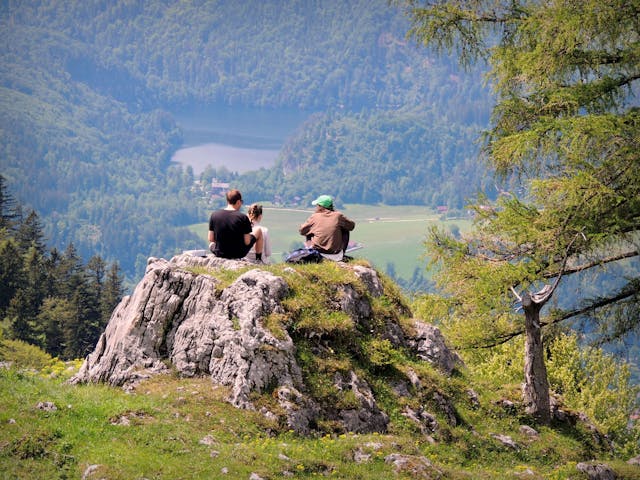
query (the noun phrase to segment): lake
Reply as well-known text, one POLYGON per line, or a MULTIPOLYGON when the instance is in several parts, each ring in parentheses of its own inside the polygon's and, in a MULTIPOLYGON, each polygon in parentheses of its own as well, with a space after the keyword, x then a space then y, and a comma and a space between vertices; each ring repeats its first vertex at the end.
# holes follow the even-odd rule
POLYGON ((273 166, 285 141, 311 113, 306 111, 216 107, 208 109, 191 109, 187 111, 174 112, 174 116, 184 132, 184 145, 172 156, 172 161, 185 166, 191 166, 196 177, 209 165, 215 168, 223 167, 239 173, 273 166))

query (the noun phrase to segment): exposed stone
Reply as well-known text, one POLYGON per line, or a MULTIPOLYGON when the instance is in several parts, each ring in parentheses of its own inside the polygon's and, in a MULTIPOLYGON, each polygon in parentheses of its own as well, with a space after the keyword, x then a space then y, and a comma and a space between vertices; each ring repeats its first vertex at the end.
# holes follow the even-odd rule
POLYGON ((562 404, 553 396, 551 398, 551 410, 553 419, 557 422, 568 424, 573 427, 580 424, 590 432, 594 444, 600 447, 613 451, 613 445, 610 438, 605 434, 599 431, 593 422, 583 413, 561 408, 562 404))
POLYGON ((517 412, 517 406, 513 401, 506 399, 501 399, 497 401, 496 400, 495 405, 502 407, 507 413, 512 414, 516 414, 517 412))
POLYGON ((480 407, 480 403, 479 398, 476 392, 472 389, 467 389, 467 394, 471 403, 471 405, 473 409, 477 409, 480 407))
POLYGON ((217 443, 217 442, 213 436, 209 434, 199 440, 199 444, 201 444, 207 446, 211 446, 217 443))
POLYGON ((343 391, 347 390, 353 392, 359 404, 358 408, 338 410, 337 415, 342 421, 347 431, 357 433, 386 432, 387 426, 389 421, 389 417, 379 409, 374 396, 367 382, 357 376, 352 370, 345 376, 337 372, 334 377, 334 383, 338 390, 343 391))
POLYGON ((384 289, 381 282, 379 277, 376 271, 359 265, 354 265, 353 270, 356 275, 366 286, 371 295, 375 297, 379 297, 384 293, 384 289))
POLYGON ((639 465, 640 467, 640 455, 637 456, 632 458, 627 461, 628 464, 635 465, 639 465))
POLYGON ((450 375, 456 367, 463 363, 458 354, 448 348, 444 337, 439 329, 435 326, 416 320, 415 325, 416 333, 414 337, 409 339, 409 343, 417 352, 417 356, 422 359, 434 364, 446 375, 450 375))
POLYGON ((580 472, 585 473, 590 480, 616 480, 617 476, 615 472, 606 464, 595 464, 583 462, 584 463, 579 463, 575 466, 580 472))
POLYGON ((433 391, 433 399, 436 404, 440 410, 445 416, 449 425, 454 426, 458 425, 458 416, 454 406, 450 399, 446 397, 442 394, 437 391, 433 391))
POLYGON ((439 425, 435 416, 428 412, 421 406, 417 411, 407 406, 401 414, 416 423, 423 434, 428 436, 429 440, 434 444, 434 439, 429 436, 435 433, 439 430, 439 425))
POLYGON ((531 469, 530 468, 526 468, 525 470, 519 472, 515 472, 514 475, 519 478, 530 478, 528 477, 534 478, 538 478, 538 477, 535 472, 531 469))
POLYGON ((538 437, 539 433, 533 428, 527 425, 521 425, 519 429, 520 432, 530 437, 538 437))
POLYGON ((505 446, 517 451, 521 449, 519 446, 510 436, 501 434, 490 434, 491 436, 505 446))
POLYGON ((411 383, 413 387, 413 388, 418 389, 417 390, 422 388, 422 383, 419 377, 413 369, 409 369, 406 371, 406 375, 408 379, 411 383))
POLYGON ((442 478, 442 472, 435 468, 431 462, 425 456, 416 456, 399 454, 391 454, 385 457, 385 462, 393 464, 395 469, 396 473, 404 473, 409 474, 411 478, 422 479, 437 479, 442 478))
POLYGON ((303 395, 293 387, 283 386, 277 389, 276 397, 281 408, 285 411, 287 424, 288 428, 299 434, 306 434, 310 433, 313 424, 320 414, 320 408, 312 399, 303 395))
POLYGON ((37 409, 50 412, 51 411, 57 411, 57 406, 52 402, 46 401, 44 402, 39 402, 36 406, 37 409))
MULTIPOLYGON (((314 429, 320 417, 341 423, 345 431, 361 433, 387 431, 388 415, 380 410, 369 384, 353 372, 339 372, 334 377, 335 387, 355 399, 355 405, 343 409, 319 404, 309 396, 295 355, 296 347, 287 331, 271 332, 265 325, 269 315, 286 314, 282 302, 290 292, 285 279, 253 265, 229 285, 223 284, 215 272, 225 270, 237 271, 250 265, 246 262, 207 256, 178 255, 170 260, 149 258, 145 275, 130 296, 125 297, 115 309, 95 348, 71 382, 103 382, 133 390, 142 379, 173 370, 186 377, 208 375, 215 384, 229 387, 228 401, 238 408, 252 409, 251 394, 272 392, 283 412, 287 426, 302 435, 314 429)), ((384 294, 384 288, 375 270, 359 265, 344 264, 343 268, 351 269, 362 285, 338 284, 332 308, 348 314, 361 331, 369 332, 389 341, 395 346, 414 350, 415 355, 436 365, 450 375, 460 358, 447 347, 439 330, 418 320, 414 321, 416 334, 410 339, 393 317, 380 321, 374 318, 371 299, 384 294)), ((446 399, 437 402, 446 414, 455 418, 455 411, 446 399)), ((414 389, 422 388, 420 380, 414 371, 408 379, 414 389)), ((264 415, 272 421, 282 421, 272 411, 264 410, 264 415)), ((316 348, 332 351, 322 338, 316 348)), ((409 385, 398 385, 399 391, 410 394, 409 385)), ((398 306, 398 315, 409 315, 404 306, 398 306)))
POLYGON ((92 464, 87 466, 83 473, 81 478, 82 480, 86 480, 90 479, 93 475, 93 474, 97 472, 100 467, 100 465, 96 464, 92 464))
POLYGON ((368 453, 363 452, 361 449, 357 449, 354 453, 353 458, 354 462, 359 464, 368 462, 370 460, 372 455, 368 453))
POLYGON ((230 402, 239 407, 249 408, 248 394, 253 390, 260 392, 273 383, 301 386, 301 374, 294 357, 295 348, 290 338, 278 339, 262 326, 260 319, 269 314, 281 310, 279 302, 289 290, 283 279, 260 269, 251 270, 242 275, 217 298, 216 290, 219 282, 212 276, 192 273, 184 269, 190 266, 226 267, 241 263, 210 256, 206 258, 178 256, 169 262, 162 260, 150 261, 145 276, 130 297, 126 297, 117 307, 94 352, 88 357, 73 381, 104 381, 114 385, 135 382, 152 374, 167 371, 169 363, 184 376, 209 374, 215 382, 232 387, 230 402))

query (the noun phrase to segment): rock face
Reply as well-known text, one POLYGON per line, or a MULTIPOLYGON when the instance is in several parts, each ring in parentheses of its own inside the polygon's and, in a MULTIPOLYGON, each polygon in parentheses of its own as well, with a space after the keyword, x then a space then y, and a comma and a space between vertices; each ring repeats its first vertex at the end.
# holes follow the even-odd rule
MULTIPOLYGON (((354 372, 334 375, 334 388, 351 393, 356 405, 327 412, 309 395, 296 356, 296 347, 288 331, 277 335, 265 327, 267 317, 286 314, 282 302, 290 291, 285 279, 257 267, 242 273, 227 287, 215 272, 225 270, 237 271, 249 265, 245 262, 221 259, 213 256, 201 257, 180 255, 169 260, 150 258, 144 277, 129 297, 125 297, 115 310, 94 351, 87 358, 72 382, 105 382, 115 386, 130 386, 151 375, 172 370, 184 376, 207 375, 216 383, 230 387, 229 401, 239 408, 252 408, 250 393, 273 392, 290 428, 302 433, 309 432, 320 417, 340 422, 347 431, 360 432, 385 431, 389 418, 378 406, 369 385, 354 372)), ((418 357, 433 363, 449 375, 455 366, 457 356, 447 348, 437 328, 416 321, 413 336, 405 334, 397 323, 386 320, 384 336, 393 344, 412 349, 418 357)), ((350 285, 343 286, 340 297, 333 302, 357 324, 365 327, 372 323, 370 298, 382 296, 384 290, 375 270, 357 265, 344 267, 351 269, 368 294, 362 295, 350 285)))

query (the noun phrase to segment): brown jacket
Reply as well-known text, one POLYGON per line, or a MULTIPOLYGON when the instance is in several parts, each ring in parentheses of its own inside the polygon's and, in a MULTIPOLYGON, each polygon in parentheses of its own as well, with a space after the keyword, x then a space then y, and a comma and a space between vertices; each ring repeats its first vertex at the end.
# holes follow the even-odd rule
POLYGON ((312 246, 323 253, 340 253, 346 246, 345 239, 348 239, 348 232, 352 231, 355 227, 355 222, 349 219, 340 212, 329 210, 323 210, 313 213, 299 229, 299 233, 304 236, 311 242, 312 246))

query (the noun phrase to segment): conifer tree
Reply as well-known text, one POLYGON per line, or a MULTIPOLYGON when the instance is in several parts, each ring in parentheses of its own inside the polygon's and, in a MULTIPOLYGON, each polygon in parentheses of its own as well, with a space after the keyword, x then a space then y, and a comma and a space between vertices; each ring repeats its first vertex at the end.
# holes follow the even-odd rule
POLYGON ((84 274, 82 261, 78 254, 74 244, 70 243, 65 250, 56 265, 56 268, 53 274, 57 280, 57 292, 64 298, 71 300, 79 286, 86 281, 84 274))
POLYGON ((86 281, 77 284, 71 300, 72 315, 68 318, 68 322, 62 325, 62 330, 65 347, 63 352, 64 358, 82 358, 91 352, 95 346, 101 332, 100 327, 100 311, 97 297, 86 281))
POLYGON ((17 229, 15 237, 22 251, 26 252, 30 247, 34 246, 41 255, 44 255, 46 249, 45 245, 43 229, 39 216, 34 210, 31 210, 25 219, 21 220, 17 229))
POLYGON ((582 316, 601 326, 602 339, 619 338, 639 329, 640 278, 638 266, 640 221, 640 112, 633 97, 640 79, 640 0, 567 0, 533 1, 457 0, 424 2, 409 0, 404 3, 412 22, 410 36, 439 51, 456 52, 463 65, 486 59, 497 98, 484 150, 489 164, 500 177, 521 179, 522 189, 503 193, 495 205, 482 198, 476 204, 476 229, 461 241, 442 231, 432 230, 429 244, 430 254, 441 266, 439 282, 452 298, 452 320, 466 323, 464 343, 485 347, 524 334, 526 339, 524 396, 528 412, 544 423, 550 420, 549 396, 541 327, 582 316), (620 273, 591 294, 585 288, 569 295, 564 285, 571 276, 603 275, 607 267, 615 264, 620 273), (513 314, 514 298, 525 316, 513 314), (554 297, 557 307, 542 309, 554 297))
POLYGON ((5 313, 13 297, 23 281, 23 264, 19 249, 15 241, 11 238, 7 236, 3 237, 0 229, 0 319, 4 318, 5 313))
POLYGON ((7 190, 6 181, 4 176, 0 175, 0 230, 7 229, 9 230, 13 228, 17 216, 16 211, 17 204, 15 199, 13 197, 7 190))
POLYGON ((113 263, 109 268, 107 272, 105 281, 100 300, 101 318, 101 326, 104 328, 107 324, 115 308, 121 300, 124 293, 122 274, 119 266, 117 263, 113 263))
POLYGON ((46 352, 55 357, 62 357, 65 351, 66 343, 63 330, 63 326, 73 324, 73 310, 71 302, 63 298, 57 297, 48 297, 44 301, 38 317, 38 322, 41 327, 44 334, 44 348, 46 352))
POLYGON ((41 254, 34 244, 23 257, 24 265, 20 284, 11 300, 8 312, 8 316, 11 322, 11 333, 13 337, 40 346, 44 343, 43 331, 38 321, 38 316, 45 294, 45 286, 47 275, 41 254))

